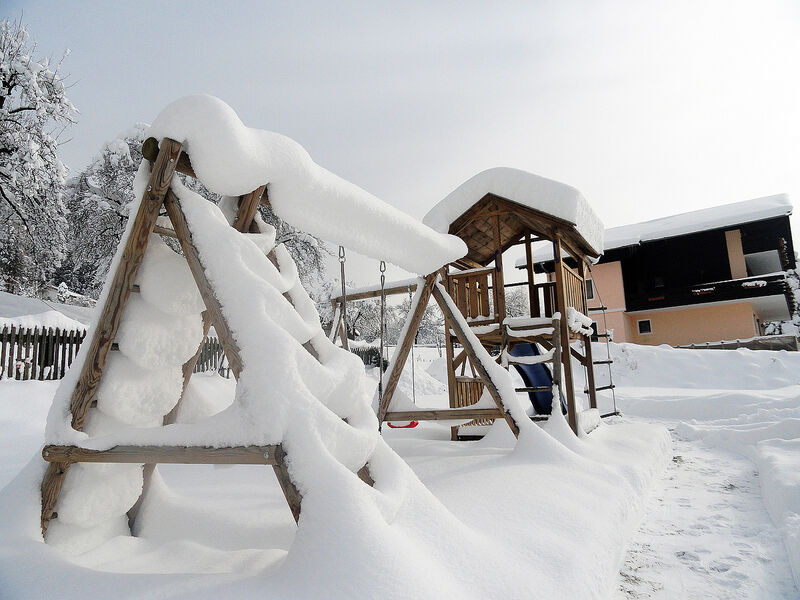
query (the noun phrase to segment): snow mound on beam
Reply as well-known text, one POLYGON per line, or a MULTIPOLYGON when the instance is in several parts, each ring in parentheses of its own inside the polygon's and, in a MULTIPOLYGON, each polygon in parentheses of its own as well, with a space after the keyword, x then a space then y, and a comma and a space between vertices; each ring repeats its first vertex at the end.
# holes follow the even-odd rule
POLYGON ((446 233, 454 221, 485 196, 490 193, 566 221, 574 225, 576 230, 599 257, 603 250, 604 225, 580 192, 574 187, 521 170, 505 167, 497 167, 479 173, 463 183, 431 209, 423 219, 423 223, 440 232, 446 233))
POLYGON ((316 164, 303 147, 288 137, 275 133, 246 127, 232 108, 219 99, 207 94, 181 98, 167 106, 154 121, 149 134, 159 139, 168 137, 183 143, 198 177, 212 191, 225 196, 244 195, 268 182, 269 199, 276 214, 291 225, 326 240, 346 246, 362 254, 387 261, 417 274, 427 274, 466 254, 465 244, 454 236, 439 234, 408 215, 316 164))

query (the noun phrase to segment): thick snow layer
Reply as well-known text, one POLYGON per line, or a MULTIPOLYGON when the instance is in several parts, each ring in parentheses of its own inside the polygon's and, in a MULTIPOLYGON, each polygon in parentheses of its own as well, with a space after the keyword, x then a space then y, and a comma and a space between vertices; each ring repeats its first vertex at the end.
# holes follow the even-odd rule
POLYGON ((604 229, 603 224, 580 192, 571 186, 520 170, 506 167, 499 167, 484 171, 474 176, 462 184, 432 208, 424 217, 423 222, 438 231, 446 233, 453 222, 489 193, 531 208, 564 220, 574 225, 577 231, 598 255, 602 254, 604 229))
MULTIPOLYGON (((794 209, 786 193, 770 196, 678 214, 644 222, 605 229, 603 251, 637 245, 646 242, 743 224, 791 214, 794 209)), ((553 259, 553 250, 550 244, 534 249, 533 262, 544 262, 553 259)), ((523 267, 527 260, 523 257, 516 261, 516 267, 523 267)))
POLYGON ((280 134, 249 128, 242 123, 232 108, 217 98, 205 94, 181 98, 167 106, 154 121, 149 133, 159 139, 168 137, 183 143, 198 177, 210 190, 225 196, 244 195, 266 183, 270 202, 276 214, 296 228, 377 259, 382 259, 415 273, 427 274, 467 253, 464 243, 456 237, 438 234, 403 212, 387 204, 360 188, 317 165, 298 143, 280 134))
POLYGON ((159 422, 161 418, 173 408, 180 396, 183 382, 181 365, 167 366, 157 369, 145 369, 121 353, 113 353, 108 359, 96 396, 99 410, 108 415, 127 424, 137 426, 146 426, 159 422))
POLYGON ((63 304, 35 298, 24 297, 5 292, 0 292, 0 330, 5 326, 51 328, 59 328, 63 330, 85 330, 93 309, 63 304))
POLYGON ((159 236, 153 235, 148 244, 147 252, 138 272, 136 282, 139 286, 142 299, 164 313, 177 316, 195 315, 203 312, 205 307, 185 258, 173 252, 159 236))
MULTIPOLYGON (((124 518, 114 518, 94 529, 63 525, 54 529, 60 550, 42 542, 38 532, 38 491, 44 465, 37 456, 26 466, 21 454, 12 464, 21 474, 0 492, 0 573, 4 598, 57 597, 67 600, 91 600, 112 594, 119 599, 157 597, 166 591, 174 598, 393 598, 606 598, 614 585, 623 543, 640 516, 644 494, 670 456, 665 430, 647 425, 604 425, 570 451, 544 434, 531 445, 512 452, 513 438, 503 422, 493 443, 475 444, 404 438, 408 430, 397 430, 390 443, 406 458, 429 491, 416 482, 406 491, 408 501, 388 524, 365 504, 349 506, 336 495, 305 507, 299 528, 294 525, 270 468, 163 465, 157 470, 151 492, 138 518, 137 538, 128 537, 124 518), (91 551, 101 539, 109 540, 91 551)), ((0 398, 17 400, 9 416, 21 413, 42 428, 41 414, 25 410, 38 404, 34 386, 25 387, 26 395, 9 395, 10 386, 29 382, 1 382, 0 398)), ((30 456, 38 451, 39 441, 29 440, 23 451, 30 456)), ((19 441, 11 436, 0 439, 0 452, 19 441)), ((37 383, 46 396, 53 386, 37 383)), ((199 377, 198 384, 214 380, 199 377)))
POLYGON ((199 313, 180 316, 164 313, 138 295, 132 294, 128 301, 117 333, 116 340, 122 353, 140 366, 146 369, 157 369, 164 366, 180 366, 194 355, 202 338, 202 320, 199 313))
POLYGON ((591 335, 593 331, 591 326, 593 322, 591 318, 585 315, 570 305, 566 310, 568 328, 573 332, 584 335, 591 335))
POLYGON ((135 503, 142 490, 142 466, 135 464, 92 464, 86 463, 74 465, 68 470, 56 507, 58 522, 83 527, 94 527, 125 513, 135 503))

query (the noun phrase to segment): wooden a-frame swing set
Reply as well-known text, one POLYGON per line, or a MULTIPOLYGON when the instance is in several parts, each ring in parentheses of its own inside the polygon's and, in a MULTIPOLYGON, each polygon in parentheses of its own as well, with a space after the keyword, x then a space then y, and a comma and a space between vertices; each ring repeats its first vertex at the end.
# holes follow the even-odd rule
MULTIPOLYGON (((109 354, 118 348, 114 341, 130 295, 139 291, 135 281, 152 233, 173 237, 179 242, 205 306, 203 314, 203 333, 207 334, 211 326, 215 328, 234 377, 238 379, 243 367, 240 346, 227 321, 213 284, 209 280, 179 199, 169 187, 176 172, 196 177, 190 158, 182 149, 181 143, 166 138, 160 143, 151 137, 143 145, 143 156, 151 162, 151 174, 116 268, 111 277, 107 295, 99 313, 69 404, 72 429, 83 430, 89 411, 96 410, 96 394, 101 381, 109 354), (173 228, 156 225, 162 209, 166 214, 173 228)), ((162 463, 185 464, 256 464, 272 466, 295 521, 300 519, 302 496, 287 467, 287 455, 281 443, 270 445, 245 445, 222 447, 166 445, 120 445, 104 450, 95 450, 73 445, 46 445, 41 453, 48 466, 41 485, 41 527, 44 535, 52 519, 58 519, 57 508, 60 493, 70 466, 76 463, 128 463, 144 465, 144 485, 139 500, 128 512, 129 524, 133 524, 155 465, 162 463)), ((470 345, 463 320, 458 317, 444 298, 446 292, 438 281, 439 272, 427 275, 418 304, 423 309, 431 294, 441 304, 452 329, 462 342, 496 404, 496 409, 478 412, 463 409, 458 418, 480 416, 503 417, 516 436, 520 428, 509 412, 494 381, 483 366, 482 360, 492 360, 483 347, 470 345)), ((260 202, 268 204, 268 189, 266 184, 239 198, 237 215, 231 225, 239 232, 260 232, 254 219, 260 202)), ((200 351, 200 346, 195 355, 183 365, 183 386, 178 404, 162 419, 165 426, 175 422, 179 405, 191 376, 200 351)), ((373 485, 368 462, 357 471, 357 475, 366 485, 373 485)), ((399 369, 394 368, 386 391, 394 390, 399 378, 399 369)), ((308 353, 319 360, 313 344, 307 341, 303 346, 308 353)), ((273 248, 266 256, 280 271, 278 261, 273 248)), ((422 312, 416 311, 409 317, 417 326, 422 312)), ((283 297, 295 307, 291 292, 285 292, 283 297)), ((386 393, 386 405, 381 408, 384 418, 391 393, 386 393)), ((406 347, 400 350, 403 357, 407 355, 406 347)))

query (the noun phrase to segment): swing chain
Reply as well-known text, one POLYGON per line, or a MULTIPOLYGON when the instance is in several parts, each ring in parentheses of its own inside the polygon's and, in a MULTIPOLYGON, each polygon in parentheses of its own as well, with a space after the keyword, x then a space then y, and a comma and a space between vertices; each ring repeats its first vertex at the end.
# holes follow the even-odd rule
POLYGON ((383 383, 384 361, 385 329, 385 276, 386 266, 385 261, 380 261, 380 280, 381 286, 380 325, 380 348, 379 371, 379 384, 378 389, 379 405, 383 398, 383 383))
POLYGON ((341 315, 341 322, 343 327, 345 340, 343 340, 343 347, 347 348, 346 339, 348 334, 347 321, 347 301, 346 288, 345 265, 346 259, 344 246, 340 245, 338 253, 339 258, 341 275, 340 274, 342 292, 341 315))
MULTIPOLYGON (((415 356, 414 347, 417 341, 418 329, 413 339, 411 349, 411 357, 412 379, 412 400, 415 406, 416 405, 415 382, 415 356)), ((409 302, 409 311, 411 311, 413 307, 413 296, 412 289, 411 285, 408 286, 409 302)))

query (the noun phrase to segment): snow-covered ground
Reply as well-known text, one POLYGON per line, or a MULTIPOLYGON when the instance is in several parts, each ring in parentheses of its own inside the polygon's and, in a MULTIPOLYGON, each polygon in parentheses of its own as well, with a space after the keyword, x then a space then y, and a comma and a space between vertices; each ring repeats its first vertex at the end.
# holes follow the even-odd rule
MULTIPOLYGON (((425 423, 414 429, 384 429, 384 437, 460 525, 459 543, 469 539, 474 567, 466 568, 463 550, 432 542, 440 531, 436 523, 427 523, 430 539, 410 539, 403 551, 427 557, 425 574, 403 572, 385 558, 359 564, 362 578, 338 578, 329 571, 348 554, 347 528, 334 527, 313 574, 286 571, 297 531, 270 470, 260 467, 162 466, 141 516, 136 538, 121 536, 86 554, 67 557, 44 545, 16 547, 8 543, 22 519, 37 523, 38 486, 43 464, 38 457, 46 413, 57 382, 0 382, 0 450, 0 488, 0 497, 0 595, 14 598, 58 596, 67 598, 122 597, 439 597, 449 594, 480 598, 797 598, 790 565, 797 569, 797 539, 791 531, 798 514, 798 431, 791 426, 800 411, 800 354, 740 351, 679 350, 613 345, 618 406, 627 416, 608 420, 566 456, 556 447, 541 446, 534 462, 528 453, 510 450, 511 440, 502 422, 481 442, 451 443, 447 424, 425 423), (644 422, 657 422, 672 430, 672 446, 659 428, 644 422)), ((416 349, 416 382, 406 368, 399 390, 424 406, 444 402, 443 370, 436 349, 416 349)), ((198 375, 181 419, 193 422, 222 408, 232 397, 232 383, 215 376, 198 375)), ((610 407, 611 395, 603 394, 603 409, 610 407)))
MULTIPOLYGON (((800 582, 800 353, 739 350, 691 350, 612 344, 617 406, 624 413, 645 421, 662 423, 672 431, 676 454, 661 485, 655 487, 643 525, 634 537, 622 571, 621 598, 798 598, 800 582)), ((607 391, 601 396, 605 410, 611 408, 611 395, 607 391)), ((603 345, 594 352, 605 354, 603 345)))

